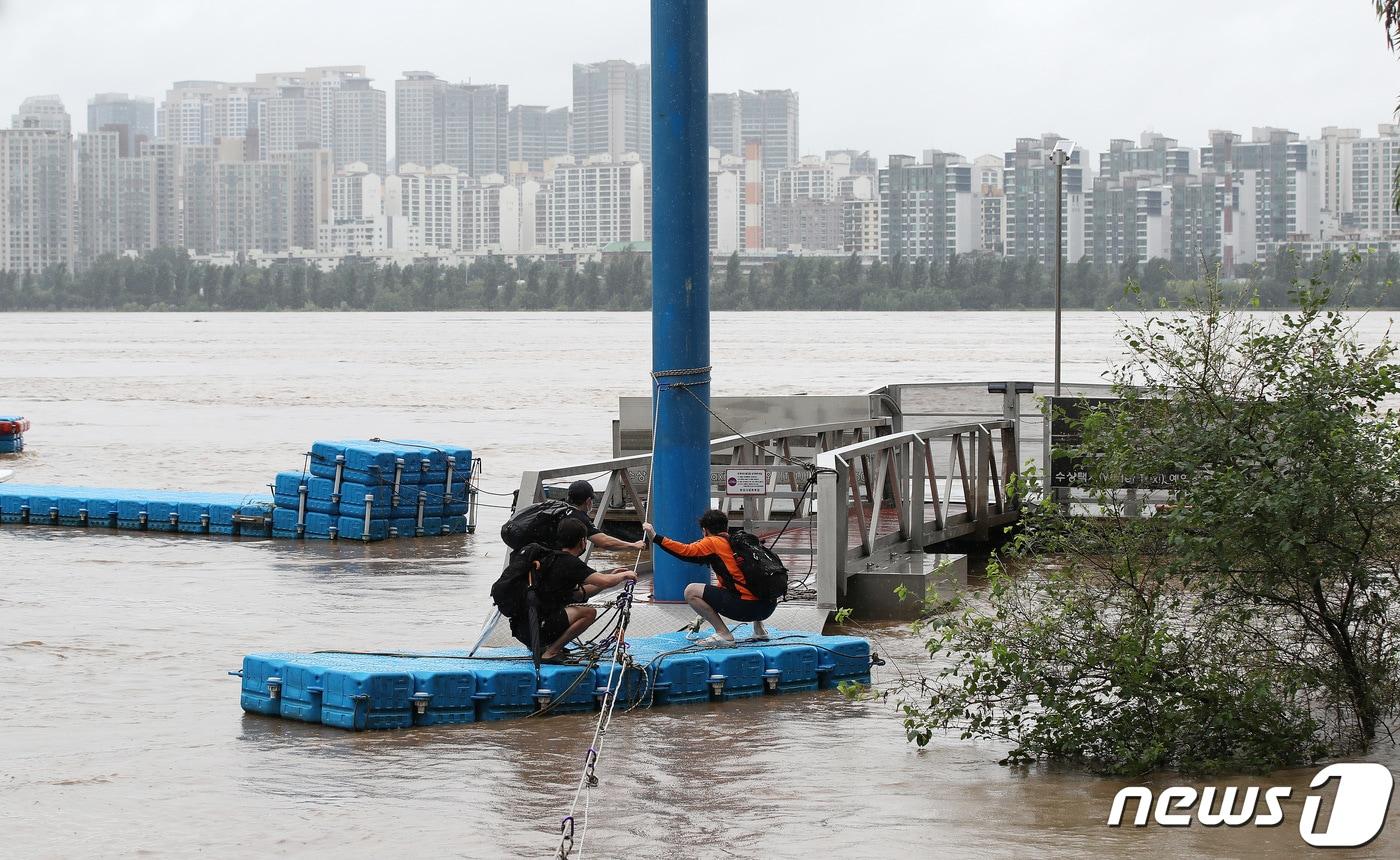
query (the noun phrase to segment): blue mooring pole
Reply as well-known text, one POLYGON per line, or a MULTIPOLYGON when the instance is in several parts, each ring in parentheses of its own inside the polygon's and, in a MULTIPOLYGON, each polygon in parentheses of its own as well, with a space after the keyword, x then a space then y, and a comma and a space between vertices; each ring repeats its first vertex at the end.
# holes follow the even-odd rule
MULTIPOLYGON (((652 324, 655 415, 651 518, 660 534, 687 541, 699 538, 698 516, 710 506, 709 401, 709 314, 707 0, 651 0, 653 227, 653 279, 652 324)), ((654 601, 681 602, 688 582, 709 582, 709 570, 654 550, 654 601)))

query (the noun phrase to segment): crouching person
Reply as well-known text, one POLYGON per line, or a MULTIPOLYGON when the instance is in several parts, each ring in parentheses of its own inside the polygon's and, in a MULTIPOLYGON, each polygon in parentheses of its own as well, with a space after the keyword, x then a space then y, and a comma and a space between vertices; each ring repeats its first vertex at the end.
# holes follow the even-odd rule
POLYGON ((636 579, 636 573, 621 567, 607 573, 594 571, 580 558, 587 546, 588 530, 581 521, 567 517, 558 524, 557 535, 560 551, 537 544, 529 544, 516 555, 491 590, 493 600, 510 622, 511 633, 544 661, 560 661, 567 643, 581 635, 596 619, 596 609, 582 604, 599 591, 636 579))
POLYGON ((737 561, 729 535, 729 523, 727 513, 711 509, 698 519, 704 537, 695 542, 683 543, 656 533, 652 523, 643 523, 644 531, 657 547, 675 556, 692 562, 708 564, 717 583, 689 583, 683 591, 687 604, 702 618, 713 626, 715 633, 700 644, 733 643, 735 638, 723 618, 738 622, 752 622, 754 640, 766 640, 770 637, 763 623, 776 610, 777 598, 760 598, 737 561))

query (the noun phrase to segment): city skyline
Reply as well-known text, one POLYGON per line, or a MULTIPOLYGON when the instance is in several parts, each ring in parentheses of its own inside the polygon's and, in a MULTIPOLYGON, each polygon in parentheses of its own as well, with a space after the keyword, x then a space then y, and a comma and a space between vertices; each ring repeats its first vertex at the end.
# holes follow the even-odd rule
MULTIPOLYGON (((1373 130, 1393 105, 1394 61, 1378 34, 1369 4, 1327 4, 1306 0, 1234 3, 1224 12, 1198 0, 1182 0, 1179 16, 1156 16, 1085 0, 1058 4, 1056 18, 910 5, 859 18, 841 4, 771 2, 752 10, 726 0, 712 0, 710 92, 790 88, 801 96, 801 155, 848 148, 867 149, 883 162, 889 154, 918 154, 930 146, 968 156, 1003 152, 1009 139, 1050 130, 1073 138, 1093 152, 1102 152, 1110 139, 1158 130, 1191 147, 1205 146, 1209 129, 1280 125, 1310 137, 1329 124, 1373 130), (1147 39, 1161 50, 1155 63, 1143 49, 1147 39), (1054 50, 1050 45, 1092 45, 1092 50, 1054 50), (994 65, 998 56, 1017 56, 1016 64, 994 65), (987 38, 942 38, 959 31, 987 38), (813 39, 814 18, 827 39, 813 39), (830 62, 835 49, 846 62, 830 62), (785 54, 784 43, 803 48, 785 54)), ((252 2, 233 10, 193 9, 153 2, 154 12, 137 16, 107 4, 42 4, 11 0, 0 7, 0 105, 12 108, 31 95, 59 94, 80 131, 89 98, 108 91, 161 99, 175 80, 249 80, 259 71, 345 63, 364 64, 375 86, 388 94, 388 117, 395 116, 394 82, 408 70, 430 68, 445 80, 509 86, 511 104, 570 106, 573 64, 617 59, 647 63, 646 3, 603 2, 564 7, 525 0, 509 8, 433 9, 433 29, 451 33, 455 22, 471 23, 474 32, 531 25, 520 32, 524 53, 512 39, 473 40, 465 57, 460 40, 384 40, 381 29, 355 26, 374 7, 360 2, 338 5, 333 19, 307 10, 252 2), (164 37, 185 28, 217 28, 227 52, 164 37), (325 30, 334 51, 307 50, 299 29, 303 21, 325 30), (163 39, 159 65, 136 63, 130 44, 163 39)), ((410 0, 395 7, 408 21, 430 6, 410 0)), ((387 144, 390 157, 398 151, 391 118, 387 144)), ((1029 4, 1002 2, 1000 12, 1029 9, 1029 4)))

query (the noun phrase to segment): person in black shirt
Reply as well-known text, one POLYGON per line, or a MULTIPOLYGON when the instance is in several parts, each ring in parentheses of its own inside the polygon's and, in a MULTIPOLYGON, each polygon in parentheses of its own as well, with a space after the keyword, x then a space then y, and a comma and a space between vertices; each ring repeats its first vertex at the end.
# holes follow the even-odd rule
POLYGON ((629 549, 640 550, 645 548, 645 539, 633 542, 625 541, 607 534, 595 526, 590 515, 594 502, 594 488, 588 480, 576 480, 569 486, 567 500, 575 509, 566 515, 566 519, 573 519, 581 523, 586 528, 586 539, 596 548, 606 550, 624 550, 629 549))
MULTIPOLYGON (((592 606, 578 605, 600 591, 637 578, 631 569, 618 568, 606 573, 595 571, 579 558, 586 548, 588 535, 584 525, 572 517, 566 517, 558 526, 557 538, 563 549, 553 551, 541 561, 535 588, 538 601, 538 642, 549 644, 544 647, 540 656, 545 661, 557 659, 568 642, 580 635, 596 620, 597 612, 592 606)), ((533 639, 528 612, 510 617, 510 628, 513 636, 530 647, 533 639)))

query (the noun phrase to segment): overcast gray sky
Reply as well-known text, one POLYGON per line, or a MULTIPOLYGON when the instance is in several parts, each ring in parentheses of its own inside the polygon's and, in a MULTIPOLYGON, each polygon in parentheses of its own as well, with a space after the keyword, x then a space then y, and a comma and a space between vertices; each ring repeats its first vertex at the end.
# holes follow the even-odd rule
MULTIPOLYGON (((710 90, 793 88, 801 94, 801 150, 860 147, 881 156, 935 147, 968 155, 1003 152, 1020 136, 1056 131, 1098 152, 1112 138, 1155 129, 1198 147, 1210 128, 1231 128, 1248 136, 1251 126, 1278 125, 1312 136, 1324 125, 1356 126, 1368 134, 1389 118, 1400 89, 1400 64, 1387 50, 1369 0, 979 0, 875 0, 710 0, 710 90)), ((512 103, 569 104, 572 63, 614 58, 648 60, 648 0, 505 0, 498 2, 315 0, 0 0, 0 122, 29 94, 59 93, 82 131, 88 97, 99 91, 124 91, 159 98, 174 79, 246 80, 259 71, 293 70, 310 65, 363 64, 390 96, 389 127, 393 152, 393 82, 404 69, 426 69, 453 80, 509 84, 512 103)))

